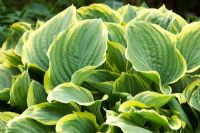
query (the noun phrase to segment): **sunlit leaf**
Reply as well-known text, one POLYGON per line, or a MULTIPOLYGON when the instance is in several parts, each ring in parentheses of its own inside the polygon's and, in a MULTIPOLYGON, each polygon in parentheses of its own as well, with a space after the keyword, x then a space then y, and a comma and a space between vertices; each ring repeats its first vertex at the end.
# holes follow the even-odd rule
POLYGON ((47 52, 49 47, 56 35, 63 31, 68 27, 76 22, 76 8, 73 6, 70 7, 58 14, 54 17, 49 20, 39 28, 31 33, 29 36, 28 40, 25 42, 22 53, 22 59, 23 63, 35 64, 42 68, 46 70, 48 67, 49 59, 48 61, 47 52))
POLYGON ((90 113, 86 112, 75 112, 77 113, 67 115, 61 118, 56 125, 56 132, 60 132, 69 133, 73 132, 74 133, 94 133, 98 131, 99 125, 96 123, 96 119, 94 115, 90 113))
POLYGON ((126 57, 130 60, 132 64, 134 69, 138 71, 153 71, 151 70, 157 71, 160 75, 162 84, 167 84, 172 83, 176 81, 185 74, 186 70, 186 63, 184 59, 179 52, 175 47, 174 43, 175 43, 176 39, 174 35, 164 30, 158 26, 150 24, 146 22, 142 22, 132 21, 128 24, 126 36, 127 42, 127 46, 126 57))
POLYGON ((187 72, 189 73, 193 72, 198 69, 200 68, 200 59, 199 61, 200 55, 200 37, 199 39, 200 31, 200 22, 196 22, 191 24, 186 25, 178 36, 177 42, 176 46, 185 59, 187 64, 187 72))
POLYGON ((54 127, 47 126, 43 125, 40 123, 30 118, 24 117, 19 117, 21 116, 17 117, 16 117, 7 123, 7 127, 5 133, 39 133, 37 132, 44 133, 55 133, 55 131, 54 127))
POLYGON ((117 13, 117 12, 106 5, 102 4, 92 4, 92 5, 79 8, 77 12, 80 19, 88 19, 101 18, 103 21, 108 22, 117 23, 121 23, 123 18, 122 17, 121 15, 117 13))
POLYGON ((56 125, 57 121, 62 117, 67 114, 69 114, 73 112, 74 111, 79 111, 79 109, 77 105, 73 104, 64 104, 55 102, 53 103, 49 103, 45 102, 43 103, 39 103, 41 104, 34 105, 30 107, 23 112, 21 116, 24 117, 28 117, 33 119, 45 125, 56 125))
POLYGON ((45 78, 44 82, 46 91, 52 90, 55 86, 61 83, 66 82, 71 80, 71 77, 73 73, 82 68, 86 66, 100 66, 105 60, 107 45, 106 46, 107 38, 107 32, 106 27, 103 22, 99 19, 94 19, 90 20, 86 20, 82 21, 77 24, 73 25, 71 28, 66 30, 58 36, 56 40, 54 41, 49 50, 48 54, 50 61, 50 67, 45 76, 45 78), (62 58, 62 60, 58 60, 58 58, 62 58))

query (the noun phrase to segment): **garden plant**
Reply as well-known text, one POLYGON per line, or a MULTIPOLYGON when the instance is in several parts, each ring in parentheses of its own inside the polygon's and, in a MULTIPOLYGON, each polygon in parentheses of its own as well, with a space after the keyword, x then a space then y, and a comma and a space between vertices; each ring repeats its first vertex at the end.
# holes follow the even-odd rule
POLYGON ((115 10, 104 4, 93 4, 77 8, 72 5, 45 22, 39 20, 34 27, 26 22, 18 22, 14 23, 10 26, 11 34, 7 37, 0 50, 0 133, 7 133, 98 133, 168 133, 200 133, 200 22, 195 22, 189 23, 183 18, 172 11, 167 9, 164 5, 158 9, 152 8, 138 7, 130 5, 125 5, 115 10))

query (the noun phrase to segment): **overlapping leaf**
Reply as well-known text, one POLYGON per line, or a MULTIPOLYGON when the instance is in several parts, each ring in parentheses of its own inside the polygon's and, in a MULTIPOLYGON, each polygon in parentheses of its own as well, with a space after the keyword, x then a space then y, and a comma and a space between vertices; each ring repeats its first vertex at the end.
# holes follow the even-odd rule
POLYGON ((4 112, 0 113, 0 131, 1 133, 5 132, 7 122, 15 117, 19 115, 19 114, 12 112, 4 112))
POLYGON ((99 125, 97 124, 95 116, 93 114, 86 112, 78 112, 76 113, 67 115, 61 118, 58 122, 56 126, 56 132, 60 132, 69 133, 73 132, 74 133, 93 133, 98 131, 99 125))
POLYGON ((101 18, 104 22, 121 23, 123 18, 121 18, 123 17, 119 14, 114 10, 113 10, 109 7, 103 4, 92 4, 92 5, 84 7, 79 8, 77 12, 80 19, 88 19, 101 18))
POLYGON ((200 55, 200 37, 199 39, 200 31, 200 22, 196 22, 191 24, 186 25, 178 36, 177 42, 176 46, 185 59, 187 63, 187 72, 189 73, 193 72, 198 69, 200 68, 200 59, 199 61, 200 55))
POLYGON ((23 63, 35 64, 40 67, 46 70, 48 67, 49 59, 48 61, 47 52, 49 47, 52 42, 56 36, 58 34, 63 31, 68 27, 73 24, 76 23, 76 10, 74 6, 71 6, 48 21, 39 28, 30 34, 28 39, 24 45, 22 53, 22 59, 23 63))
POLYGON ((37 21, 33 31, 28 23, 18 22, 12 25, 10 29, 11 33, 8 37, 0 50, 0 112, 0 132, 13 133, 45 133, 64 132, 68 133, 123 132, 127 133, 138 132, 144 133, 179 132, 188 133, 199 132, 200 119, 199 115, 200 107, 200 103, 199 48, 199 33, 200 26, 199 22, 188 24, 183 18, 162 6, 160 9, 150 9, 128 5, 123 6, 116 11, 116 6, 111 2, 107 2, 114 9, 102 4, 95 4, 79 8, 76 12, 74 5, 68 8, 51 19, 46 22, 37 21))
POLYGON ((116 80, 113 86, 113 92, 126 92, 133 95, 133 96, 139 93, 150 89, 150 85, 144 80, 137 75, 135 74, 122 73, 120 77, 116 80))
POLYGON ((28 89, 27 96, 27 103, 28 107, 33 105, 41 103, 46 101, 47 95, 43 86, 44 85, 42 85, 36 81, 33 80, 30 84, 28 89))
POLYGON ((105 60, 107 45, 107 30, 105 24, 99 19, 94 19, 90 20, 85 20, 76 24, 69 29, 66 30, 61 34, 58 37, 53 43, 48 53, 48 54, 50 61, 50 67, 46 75, 45 76, 45 80, 44 82, 46 91, 52 90, 55 86, 61 83, 72 80, 71 79, 71 77, 74 72, 86 66, 100 66, 105 60), (58 58, 62 59, 63 60, 58 60, 58 58))
POLYGON ((126 40, 124 36, 125 34, 125 27, 122 26, 118 24, 112 23, 106 23, 106 24, 108 31, 108 38, 110 41, 118 43, 124 46, 125 47, 127 47, 126 40))
POLYGON ((127 5, 121 7, 116 11, 121 14, 125 22, 128 22, 135 18, 137 16, 137 12, 142 9, 144 8, 142 7, 138 7, 127 4, 127 5))
POLYGON ((184 89, 183 94, 186 98, 188 103, 190 104, 190 106, 198 110, 199 112, 200 110, 200 106, 199 102, 200 104, 200 100, 199 97, 200 99, 199 93, 200 95, 200 79, 198 79, 196 80, 191 83, 184 89))
POLYGON ((119 73, 129 71, 127 70, 131 68, 131 63, 126 59, 125 54, 125 47, 124 47, 117 43, 111 42, 109 40, 108 44, 108 48, 106 57, 106 61, 105 66, 106 64, 106 69, 110 70, 111 71, 119 73))
POLYGON ((155 9, 143 9, 138 12, 136 17, 135 20, 140 21, 145 21, 156 24, 160 25, 163 28, 175 34, 179 33, 182 29, 187 23, 182 17, 178 15, 171 11, 170 11, 163 6, 159 10, 155 9))
POLYGON ((30 107, 22 113, 20 117, 28 117, 33 119, 45 125, 56 125, 57 121, 62 117, 67 114, 69 114, 73 112, 74 111, 79 111, 79 109, 77 105, 75 104, 64 104, 56 102, 49 104, 51 103, 44 102, 30 107))
POLYGON ((15 49, 15 48, 18 43, 19 39, 23 34, 25 32, 31 30, 31 25, 27 23, 23 22, 18 22, 13 24, 12 23, 11 29, 13 30, 12 34, 8 37, 4 43, 3 42, 2 50, 15 49))
POLYGON ((31 80, 29 76, 28 71, 23 72, 21 75, 19 75, 13 84, 10 92, 10 98, 9 103, 14 106, 16 106, 23 110, 24 109, 28 108, 27 107, 27 101, 26 103, 28 89, 31 82, 31 80))
POLYGON ((92 96, 91 92, 84 88, 73 84, 74 83, 67 82, 69 83, 64 83, 59 85, 53 90, 49 93, 47 100, 50 102, 54 101, 52 100, 58 101, 62 103, 66 103, 75 102, 79 104, 80 105, 91 105, 94 101, 93 94, 92 96))
POLYGON ((157 71, 160 75, 162 84, 167 84, 172 83, 176 81, 185 74, 186 68, 186 63, 184 59, 179 52, 175 47, 174 43, 175 43, 176 39, 174 35, 166 31, 158 26, 150 24, 146 22, 141 22, 133 21, 128 24, 126 36, 127 42, 127 46, 126 57, 130 60, 132 64, 134 69, 138 71, 157 71))
POLYGON ((8 67, 0 66, 0 98, 1 100, 5 100, 5 101, 9 100, 9 95, 10 89, 12 85, 12 76, 16 75, 18 72, 19 71, 13 70, 14 69, 8 67))
POLYGON ((4 133, 39 133, 37 132, 44 133, 55 133, 54 127, 50 127, 50 126, 43 125, 40 123, 30 118, 26 117, 22 117, 18 116, 20 117, 16 117, 7 123, 7 125, 6 132, 4 133))
POLYGON ((152 133, 151 131, 144 128, 140 127, 133 122, 132 121, 131 119, 124 118, 124 117, 119 115, 118 117, 117 114, 112 111, 107 111, 107 117, 106 124, 119 127, 124 133, 136 132, 147 133, 152 133))

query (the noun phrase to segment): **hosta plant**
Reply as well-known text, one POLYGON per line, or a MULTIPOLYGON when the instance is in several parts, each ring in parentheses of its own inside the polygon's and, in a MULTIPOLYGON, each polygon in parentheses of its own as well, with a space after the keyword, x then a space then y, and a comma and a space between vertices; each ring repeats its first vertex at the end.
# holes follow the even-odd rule
POLYGON ((14 23, 11 27, 13 34, 4 42, 0 51, 0 132, 4 133, 50 133, 54 132, 63 133, 94 133, 98 132, 113 133, 161 133, 165 132, 178 133, 196 133, 200 132, 200 31, 200 22, 196 22, 188 24, 182 17, 167 9, 163 6, 158 9, 150 9, 128 5, 122 6, 118 10, 114 10, 107 6, 102 4, 95 4, 77 9, 72 5, 46 22, 38 22, 33 29, 30 24, 22 22, 14 23))

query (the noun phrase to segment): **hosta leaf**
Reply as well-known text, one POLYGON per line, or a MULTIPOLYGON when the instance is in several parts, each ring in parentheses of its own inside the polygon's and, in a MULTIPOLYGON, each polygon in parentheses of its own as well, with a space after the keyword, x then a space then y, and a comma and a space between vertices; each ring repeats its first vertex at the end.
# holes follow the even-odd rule
POLYGON ((200 112, 200 87, 198 87, 193 93, 190 99, 189 104, 194 108, 200 112))
POLYGON ((30 118, 22 117, 17 117, 13 119, 7 123, 7 125, 6 132, 4 133, 39 133, 37 132, 44 133, 55 133, 55 129, 54 128, 49 126, 43 125, 40 123, 30 118))
POLYGON ((141 10, 142 9, 144 8, 142 7, 138 7, 127 4, 127 5, 121 7, 116 11, 121 14, 125 22, 128 22, 133 19, 137 16, 137 11, 141 10))
POLYGON ((113 10, 109 7, 105 5, 101 4, 92 4, 92 5, 84 7, 79 8, 77 12, 78 13, 78 17, 81 19, 88 19, 101 18, 104 22, 121 23, 123 18, 121 18, 123 17, 119 14, 114 10, 113 10))
POLYGON ((192 82, 199 78, 198 76, 184 75, 184 77, 183 77, 179 80, 173 84, 169 86, 171 86, 173 90, 173 92, 179 93, 183 93, 181 92, 192 82))
POLYGON ((191 128, 192 130, 192 126, 188 118, 188 117, 179 103, 174 97, 169 103, 169 106, 171 110, 175 110, 173 111, 177 113, 176 114, 180 119, 182 122, 182 127, 185 128, 185 126, 188 126, 190 130, 191 128), (187 125, 184 124, 186 123, 187 125))
POLYGON ((123 2, 112 0, 110 1, 105 1, 104 4, 105 4, 112 8, 112 9, 116 9, 115 10, 122 6, 123 6, 123 2))
POLYGON ((118 75, 109 71, 101 70, 95 70, 95 67, 89 66, 82 68, 75 72, 72 76, 72 80, 71 82, 77 85, 81 85, 82 86, 89 89, 92 88, 92 89, 106 94, 110 94, 112 91, 113 86, 113 82, 118 76, 118 75))
POLYGON ((23 110, 27 108, 27 101, 26 103, 28 89, 31 82, 31 80, 29 76, 28 71, 26 71, 22 73, 15 81, 12 86, 10 93, 10 99, 9 103, 13 106, 16 106, 23 110))
POLYGON ((35 30, 41 27, 45 22, 43 21, 37 20, 35 27, 35 30))
POLYGON ((82 85, 84 87, 92 91, 92 90, 107 94, 110 94, 112 91, 114 79, 115 81, 119 75, 119 74, 105 70, 101 69, 98 70, 94 70, 94 72, 91 71, 92 74, 91 74, 87 77, 82 85))
POLYGON ((16 75, 18 72, 10 68, 2 66, 0 66, 0 100, 8 101, 9 99, 9 95, 10 89, 8 88, 11 88, 12 82, 12 76, 16 75))
POLYGON ((133 97, 133 100, 135 100, 143 103, 147 105, 148 106, 156 108, 160 108, 166 104, 171 100, 172 100, 173 96, 172 95, 160 94, 155 92, 149 91, 146 91, 142 92, 133 97))
POLYGON ((167 118, 166 116, 158 114, 156 111, 152 110, 143 109, 135 112, 134 113, 141 115, 141 117, 142 117, 146 120, 151 122, 159 126, 169 126, 171 129, 176 130, 180 129, 181 127, 181 120, 176 116, 175 115, 170 118, 167 118))
POLYGON ((73 104, 65 104, 56 102, 52 103, 48 103, 44 102, 45 103, 39 103, 41 104, 34 105, 30 107, 23 112, 21 116, 24 117, 28 117, 33 119, 45 125, 56 125, 57 121, 62 117, 67 114, 69 114, 73 112, 74 111, 79 111, 79 109, 77 105, 73 104))
POLYGON ((76 24, 69 29, 65 31, 61 34, 58 37, 53 43, 48 53, 48 54, 50 61, 50 68, 47 73, 44 80, 45 88, 47 92, 52 89, 57 85, 64 82, 72 80, 71 79, 71 77, 74 72, 84 67, 89 66, 99 66, 105 61, 105 57, 107 46, 107 32, 106 27, 103 22, 99 19, 93 19, 91 20, 86 20, 82 21, 77 24, 76 24), (58 60, 58 58, 62 59, 63 60, 58 60))
POLYGON ((114 81, 120 76, 118 75, 120 74, 116 73, 102 69, 98 69, 100 70, 95 70, 95 72, 89 76, 86 80, 86 81, 91 82, 103 82, 110 81, 114 81))
POLYGON ((192 82, 184 89, 183 94, 185 97, 188 102, 191 97, 193 93, 200 85, 200 79, 198 79, 192 82))
POLYGON ((95 68, 97 67, 93 66, 87 66, 85 67, 81 69, 80 69, 73 74, 71 80, 71 82, 77 85, 81 85, 85 80, 93 74, 95 73, 95 68))
POLYGON ((189 73, 193 72, 198 69, 200 68, 200 59, 199 61, 200 55, 200 37, 199 39, 200 33, 200 22, 196 22, 191 24, 186 25, 178 36, 177 42, 176 46, 185 59, 187 63, 187 72, 189 73))
POLYGON ((160 25, 163 28, 175 34, 179 33, 182 29, 182 27, 186 25, 187 23, 182 17, 167 9, 163 7, 163 8, 159 10, 155 9, 143 9, 138 12, 137 13, 137 17, 133 20, 141 21, 145 21, 156 24, 160 25))
POLYGON ((68 82, 69 83, 64 83, 59 85, 56 87, 55 88, 55 89, 50 92, 47 98, 48 101, 51 102, 55 100, 56 101, 58 101, 62 103, 66 103, 75 102, 79 104, 80 105, 91 105, 94 101, 94 99, 91 93, 91 92, 84 88, 79 86, 77 86, 72 83, 68 82))
POLYGON ((127 46, 125 36, 124 38, 125 32, 125 27, 122 26, 118 24, 112 23, 106 23, 106 24, 108 31, 108 37, 109 41, 115 42, 120 44, 124 46, 125 47, 127 46))
POLYGON ((98 123, 103 123, 104 121, 104 119, 102 115, 102 111, 101 108, 102 102, 108 99, 108 95, 104 95, 102 99, 100 100, 96 100, 92 105, 87 107, 88 110, 95 115, 98 123))
POLYGON ((14 67, 18 67, 18 65, 22 64, 21 59, 22 58, 18 55, 16 53, 13 49, 8 49, 10 50, 3 51, 3 58, 4 66, 14 67))
POLYGON ((154 133, 152 132, 151 131, 144 128, 138 126, 130 120, 128 120, 124 119, 119 116, 118 116, 114 113, 112 112, 114 111, 106 111, 107 118, 106 123, 106 124, 119 127, 124 133, 136 132, 143 133, 154 133))
POLYGON ((106 94, 102 99, 98 100, 95 100, 94 102, 93 94, 92 96, 91 92, 84 88, 79 86, 74 85, 73 83, 64 83, 62 84, 57 86, 54 90, 49 93, 47 100, 50 102, 55 101, 53 100, 58 101, 62 103, 69 103, 74 102, 80 105, 82 105, 86 107, 89 111, 96 115, 98 122, 101 123, 104 121, 101 112, 101 105, 103 101, 107 100, 108 96, 106 94))
POLYGON ((167 84, 172 83, 176 81, 185 74, 186 68, 186 63, 184 59, 179 52, 175 47, 174 44, 176 40, 174 35, 166 31, 158 26, 150 24, 146 22, 142 22, 132 21, 128 24, 126 36, 127 40, 127 47, 126 56, 131 62, 133 66, 133 68, 137 71, 153 71, 151 70, 157 71, 160 75, 162 84, 167 84))
POLYGON ((112 92, 113 85, 113 81, 99 82, 94 82, 88 81, 85 83, 89 84, 89 87, 88 88, 92 87, 94 89, 98 90, 100 92, 107 94, 111 94, 112 92))
POLYGON ((0 112, 0 132, 3 133, 5 132, 5 128, 8 121, 19 115, 19 114, 12 112, 0 112))
POLYGON ((0 99, 4 101, 8 101, 10 97, 10 88, 4 88, 4 89, 0 91, 0 99))
POLYGON ((19 40, 18 43, 15 48, 15 52, 19 55, 21 56, 22 52, 22 50, 24 43, 28 40, 29 34, 30 36, 31 31, 26 31, 26 33, 25 31, 19 40))
POLYGON ((162 88, 160 76, 158 72, 156 71, 146 71, 136 72, 138 71, 131 72, 129 71, 130 74, 134 74, 139 76, 139 77, 145 81, 150 85, 151 85, 151 89, 158 92, 161 90, 161 92, 164 91, 160 88, 162 88))
POLYGON ((23 63, 35 64, 42 68, 46 70, 48 67, 48 63, 49 63, 47 55, 47 51, 54 38, 56 37, 56 35, 63 31, 72 24, 73 24, 77 21, 76 18, 76 10, 74 6, 71 6, 62 12, 58 14, 54 17, 49 20, 38 29, 30 33, 28 40, 25 43, 23 49, 22 55, 22 59, 23 63))
POLYGON ((99 125, 97 124, 95 116, 93 114, 86 112, 75 112, 74 114, 70 114, 65 116, 60 119, 56 125, 56 132, 69 133, 73 132, 74 133, 93 133, 97 132, 97 131, 99 127, 99 125))
POLYGON ((42 102, 45 102, 47 97, 47 95, 43 86, 44 85, 42 85, 36 81, 33 80, 30 84, 28 89, 27 98, 27 103, 28 107, 33 105, 38 104, 42 102))
POLYGON ((141 71, 139 72, 135 72, 135 73, 150 85, 151 85, 151 90, 153 91, 160 92, 164 94, 171 94, 172 90, 170 86, 166 85, 161 86, 163 85, 161 85, 161 81, 159 73, 156 71, 141 71))
POLYGON ((11 49, 15 49, 16 46, 19 40, 19 39, 23 34, 25 32, 29 30, 31 30, 31 25, 27 23, 23 22, 17 22, 11 25, 11 30, 12 28, 13 32, 6 40, 3 44, 2 49, 5 50, 11 49))
POLYGON ((109 95, 109 99, 108 99, 110 107, 112 107, 112 110, 116 112, 118 112, 120 105, 124 102, 132 99, 133 98, 131 94, 123 92, 114 92, 109 95))
POLYGON ((154 110, 147 109, 149 108, 150 107, 146 105, 139 102, 132 100, 134 101, 128 101, 122 104, 119 109, 120 112, 127 112, 126 115, 128 115, 128 113, 131 117, 132 115, 132 119, 135 119, 139 116, 140 119, 144 119, 145 122, 149 121, 156 125, 153 126, 157 126, 158 129, 161 126, 168 126, 172 129, 174 130, 178 130, 181 126, 181 120, 175 115, 174 115, 169 118, 163 115, 161 115, 154 110), (142 110, 137 110, 139 107, 142 110), (134 107, 137 108, 137 109, 134 109, 134 107), (146 108, 146 109, 142 109, 142 108, 146 108), (132 108, 129 107, 132 106, 132 108))
POLYGON ((109 40, 108 45, 107 56, 106 65, 114 72, 119 72, 117 73, 125 72, 131 67, 130 63, 128 61, 125 57, 125 47, 124 47, 117 43, 111 42, 109 40))
POLYGON ((141 108, 141 109, 146 108, 150 108, 150 107, 143 103, 135 100, 129 100, 123 103, 119 106, 119 111, 122 112, 128 112, 133 109, 132 108, 132 107, 141 108))
POLYGON ((198 79, 196 80, 191 83, 184 89, 183 94, 185 97, 190 106, 194 108, 199 111, 200 111, 200 101, 199 97, 200 99, 199 93, 200 95, 200 79, 198 79))
POLYGON ((113 87, 113 92, 126 92, 133 95, 133 96, 141 92, 148 90, 150 90, 150 86, 147 82, 137 75, 135 74, 122 73, 120 77, 116 80, 115 81, 113 87))

